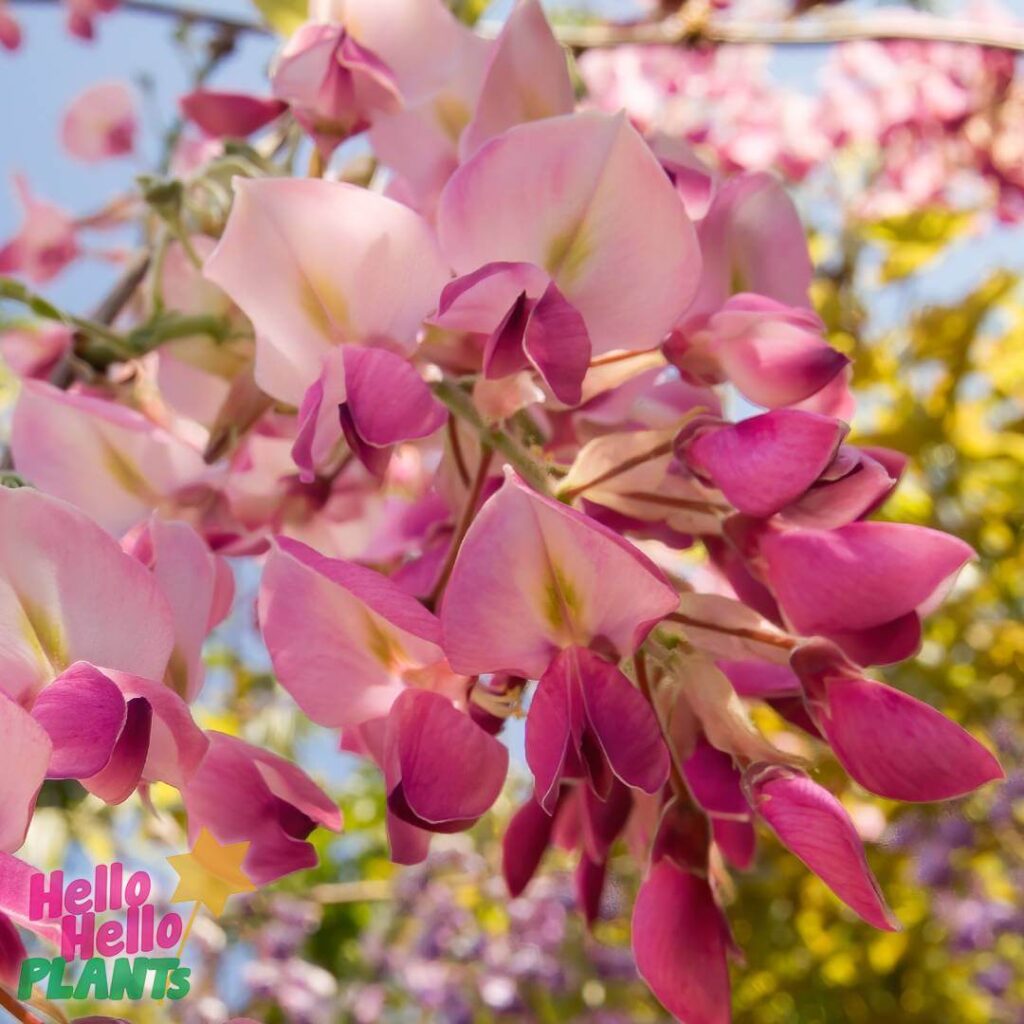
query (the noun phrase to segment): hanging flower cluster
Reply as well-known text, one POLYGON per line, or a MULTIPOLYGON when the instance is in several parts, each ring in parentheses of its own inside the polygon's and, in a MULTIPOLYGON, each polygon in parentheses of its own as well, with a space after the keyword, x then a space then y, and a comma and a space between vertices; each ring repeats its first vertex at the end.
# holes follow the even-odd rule
MULTIPOLYGON (((777 79, 770 70, 772 50, 768 47, 688 49, 670 46, 627 46, 586 52, 579 67, 597 108, 612 111, 625 109, 638 126, 682 137, 710 153, 725 168, 747 171, 770 170, 798 183, 822 168, 835 171, 837 158, 850 153, 868 170, 850 184, 847 202, 860 218, 898 216, 931 204, 960 208, 993 207, 999 219, 1015 224, 1021 220, 1024 177, 1020 147, 1010 127, 1021 104, 1019 84, 1015 83, 1013 54, 1005 50, 945 42, 896 39, 853 41, 836 46, 822 63, 813 88, 798 89, 777 79)), ((1014 25, 1013 14, 995 3, 972 2, 965 13, 974 25, 1014 25)), ((908 18, 906 12, 891 12, 892 24, 908 18)), ((921 28, 930 16, 920 15, 921 28)))
MULTIPOLYGON (((808 300, 811 266, 801 225, 786 192, 765 172, 719 176, 679 136, 641 135, 624 115, 578 110, 566 59, 536 0, 521 0, 493 43, 462 27, 438 0, 349 0, 315 8, 272 66, 269 97, 197 90, 181 106, 219 155, 146 196, 163 223, 144 288, 107 330, 21 331, 2 340, 25 377, 10 436, 15 468, 30 487, 0 490, 0 848, 12 854, 22 842, 44 779, 73 779, 112 804, 158 780, 180 789, 191 829, 251 844, 245 868, 260 883, 313 864, 312 828, 340 828, 338 810, 298 768, 235 737, 201 731, 189 710, 203 683, 201 645, 232 604, 227 555, 260 561, 259 622, 278 680, 308 717, 378 765, 386 782, 389 842, 396 862, 422 862, 433 835, 470 828, 498 798, 509 768, 506 722, 522 716, 534 791, 504 837, 505 877, 513 895, 528 886, 550 845, 576 850, 579 908, 596 919, 613 846, 622 838, 645 874, 632 915, 638 969, 665 1007, 688 1024, 728 1021, 728 872, 751 866, 760 822, 870 925, 896 928, 844 805, 814 780, 812 761, 828 749, 857 784, 894 801, 956 798, 1002 775, 995 757, 959 726, 870 672, 916 653, 924 617, 973 555, 963 542, 927 528, 870 519, 897 484, 904 462, 897 452, 848 444, 848 360, 830 346, 808 300), (275 159, 305 131, 319 173, 354 134, 367 132, 377 169, 369 183, 287 175, 275 159), (263 148, 219 141, 265 131, 263 148)), ((86 159, 130 147, 129 117, 67 126, 67 142, 86 159)), ((34 245, 41 228, 12 242, 21 270, 38 280, 74 255, 72 240, 34 245)), ((6 975, 24 951, 7 923, 6 975)), ((4 902, 13 921, 23 920, 16 895, 4 902)))

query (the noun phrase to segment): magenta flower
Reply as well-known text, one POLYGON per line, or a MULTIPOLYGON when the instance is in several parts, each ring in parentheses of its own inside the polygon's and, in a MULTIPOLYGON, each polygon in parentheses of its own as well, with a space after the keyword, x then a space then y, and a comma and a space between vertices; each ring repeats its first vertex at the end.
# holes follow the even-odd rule
POLYGON ((927 802, 951 799, 969 793, 988 782, 1005 777, 997 759, 965 730, 929 706, 893 688, 864 676, 833 644, 815 640, 796 649, 791 662, 802 683, 805 702, 813 720, 850 776, 871 792, 893 799, 914 802, 927 802))
POLYGON ((258 96, 247 93, 204 89, 198 89, 179 97, 178 104, 183 116, 196 125, 210 138, 245 138, 276 120, 287 108, 287 104, 282 100, 258 96))
POLYGON ((856 829, 848 814, 836 798, 801 772, 784 766, 752 765, 746 772, 743 782, 752 806, 777 835, 782 843, 823 880, 839 898, 875 927, 884 930, 894 930, 898 927, 870 870, 856 829))
POLYGON ((75 223, 71 217, 58 207, 34 197, 24 176, 16 175, 14 179, 15 188, 24 211, 24 216, 19 233, 0 247, 0 274, 22 274, 34 283, 43 284, 53 279, 80 255, 75 223))
POLYGON ((920 645, 921 615, 940 601, 954 581, 956 574, 975 554, 964 542, 937 531, 912 525, 880 522, 855 522, 830 530, 793 528, 767 531, 758 542, 758 558, 762 561, 764 578, 787 621, 799 635, 831 637, 849 656, 863 664, 883 664, 909 657, 920 645))

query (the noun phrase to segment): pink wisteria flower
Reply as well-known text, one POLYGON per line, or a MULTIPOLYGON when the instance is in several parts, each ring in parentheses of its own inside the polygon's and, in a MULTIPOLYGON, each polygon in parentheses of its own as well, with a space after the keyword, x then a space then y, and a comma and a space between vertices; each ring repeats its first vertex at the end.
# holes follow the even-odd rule
POLYGON ((247 137, 276 120, 287 108, 287 104, 282 100, 258 96, 247 93, 205 89, 198 89, 179 98, 179 107, 184 117, 198 126, 206 135, 214 138, 233 137, 247 137))
POLYGON ((323 725, 341 729, 347 746, 374 759, 384 773, 388 794, 388 828, 394 858, 407 863, 424 858, 429 833, 461 830, 479 818, 497 798, 507 770, 508 751, 468 715, 469 682, 451 670, 442 651, 440 624, 421 604, 383 576, 353 563, 324 558, 303 544, 280 538, 270 553, 260 595, 260 621, 278 677, 309 717, 323 725), (440 769, 455 756, 463 770, 452 773, 440 769), (329 657, 323 644, 329 639, 329 657))
POLYGON ((61 141, 68 153, 79 160, 90 163, 132 154, 135 149, 138 126, 137 98, 129 87, 119 82, 109 82, 92 86, 79 95, 67 108, 61 124, 61 141))
MULTIPOLYGON (((921 122, 971 123, 1006 61, 973 53, 961 72, 945 50, 940 73, 924 75, 917 46, 852 48, 825 77, 834 97, 819 108, 771 93, 757 48, 594 48, 580 62, 594 95, 578 105, 570 65, 537 0, 518 0, 493 39, 463 26, 440 0, 319 0, 273 61, 267 94, 197 88, 178 101, 195 134, 172 158, 168 180, 147 189, 147 251, 93 316, 66 315, 9 282, 6 290, 52 324, 20 323, 0 335, 0 351, 21 381, 9 432, 13 469, 0 489, 0 890, 0 981, 9 981, 25 953, 21 847, 47 780, 73 779, 111 805, 160 781, 178 789, 189 832, 248 845, 243 868, 260 886, 316 864, 314 828, 341 829, 339 808, 299 766, 239 735, 200 729, 189 707, 204 691, 204 647, 233 606, 235 558, 260 577, 256 614, 274 677, 305 717, 382 773, 391 859, 407 865, 425 860, 433 836, 471 829, 499 800, 516 759, 532 782, 502 841, 502 873, 513 897, 527 889, 551 847, 574 857, 577 904, 588 926, 599 921, 623 854, 641 878, 631 914, 636 967, 667 1011, 688 1024, 728 1022, 731 872, 754 868, 760 833, 769 831, 867 925, 897 929, 844 796, 842 776, 888 801, 954 800, 1003 775, 987 745, 931 706, 887 684, 878 668, 912 657, 922 645, 924 619, 953 588, 970 586, 972 549, 954 536, 877 515, 904 474, 906 455, 856 441, 851 367, 811 303, 813 267, 798 209, 772 170, 800 179, 841 141, 829 114, 847 97, 855 119, 886 126, 885 177, 909 176, 937 195, 947 152, 922 153, 921 122), (873 79, 903 56, 909 66, 890 96, 873 79), (375 162, 371 182, 340 163, 349 150, 375 162), (297 147, 312 151, 308 178, 291 175, 297 147), (522 754, 508 721, 524 718, 522 754)), ((79 255, 78 224, 19 185, 26 223, 0 251, 0 269, 44 285, 79 255)), ((89 161, 132 151, 135 119, 122 86, 101 86, 79 98, 63 126, 68 151, 89 161)), ((75 0, 79 32, 89 31, 97 0, 75 0)), ((996 146, 976 119, 968 135, 980 154, 996 146)))
POLYGON ((14 179, 15 190, 22 206, 24 217, 18 233, 0 247, 0 273, 23 275, 38 285, 48 282, 59 274, 81 254, 74 220, 63 209, 34 197, 24 176, 16 175, 14 179))

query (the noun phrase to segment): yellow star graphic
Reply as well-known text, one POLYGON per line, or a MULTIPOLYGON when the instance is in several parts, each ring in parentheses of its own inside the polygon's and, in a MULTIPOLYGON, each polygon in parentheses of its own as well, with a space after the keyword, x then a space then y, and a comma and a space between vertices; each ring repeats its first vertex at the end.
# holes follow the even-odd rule
POLYGON ((248 842, 222 845, 207 829, 203 827, 190 853, 170 856, 167 859, 179 877, 179 882, 171 899, 172 903, 195 901, 207 907, 214 916, 219 916, 223 911, 228 898, 234 894, 254 891, 255 887, 241 866, 249 846, 248 842))

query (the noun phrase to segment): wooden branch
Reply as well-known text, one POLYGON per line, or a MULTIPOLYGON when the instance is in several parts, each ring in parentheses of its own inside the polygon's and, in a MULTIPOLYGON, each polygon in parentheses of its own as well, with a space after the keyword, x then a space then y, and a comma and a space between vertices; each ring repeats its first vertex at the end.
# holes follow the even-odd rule
MULTIPOLYGON (((918 13, 894 14, 888 12, 856 18, 841 14, 815 14, 784 21, 759 21, 726 18, 714 20, 686 13, 674 14, 652 22, 567 24, 553 26, 556 36, 566 46, 578 50, 628 45, 739 45, 822 46, 858 40, 913 40, 973 45, 1024 53, 1024 25, 983 23, 973 20, 944 18, 918 13)), ((257 21, 225 16, 189 6, 157 0, 121 0, 118 9, 213 27, 235 33, 274 36, 273 29, 257 21)), ((497 22, 482 22, 477 28, 482 36, 495 37, 502 26, 497 22)), ((55 4, 58 0, 12 0, 17 5, 55 4)))

